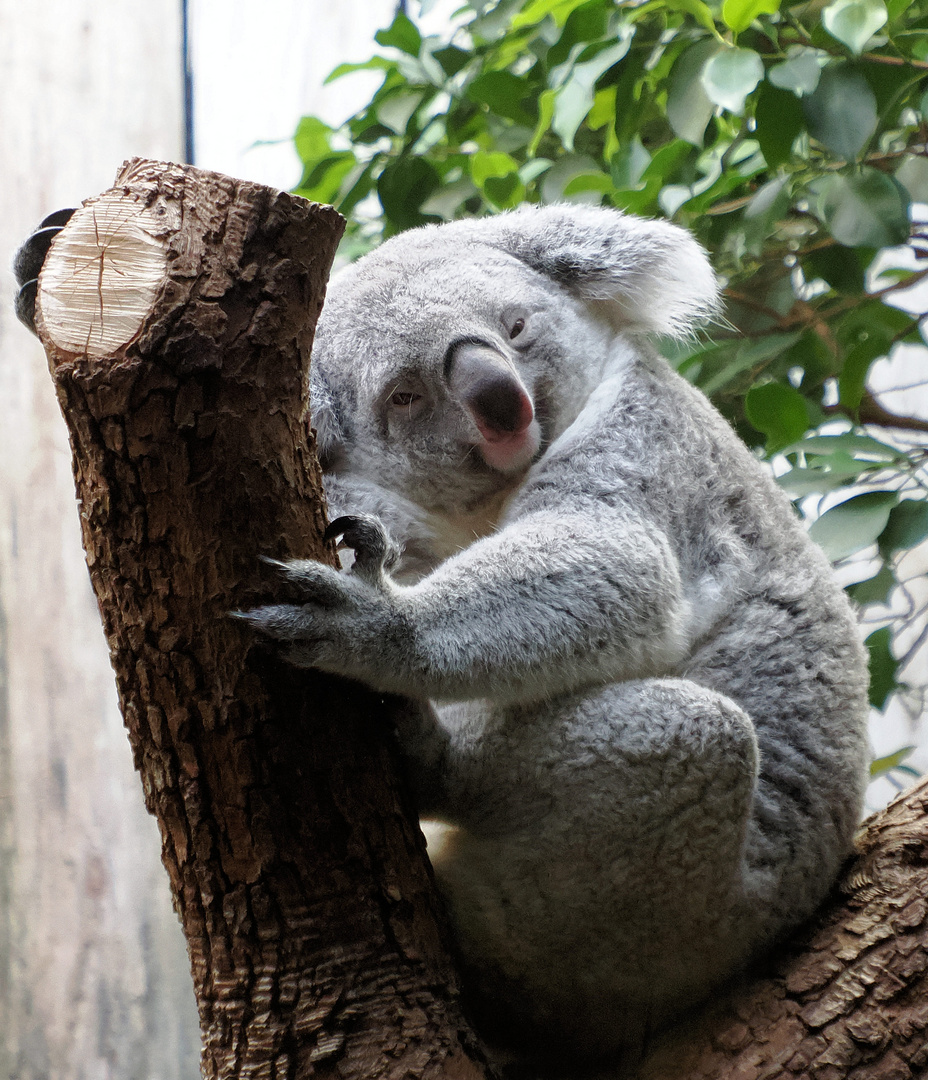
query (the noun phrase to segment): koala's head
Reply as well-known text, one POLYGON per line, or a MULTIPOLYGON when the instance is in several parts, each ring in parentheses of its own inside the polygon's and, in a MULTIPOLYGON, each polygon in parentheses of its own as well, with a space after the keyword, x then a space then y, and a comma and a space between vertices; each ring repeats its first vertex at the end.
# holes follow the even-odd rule
POLYGON ((311 411, 325 470, 362 475, 429 509, 450 514, 470 512, 514 485, 551 441, 573 421, 608 369, 617 334, 685 334, 715 309, 718 288, 703 251, 687 232, 665 222, 643 220, 605 209, 560 205, 525 208, 491 218, 424 227, 395 237, 333 278, 317 330, 312 362, 311 411))

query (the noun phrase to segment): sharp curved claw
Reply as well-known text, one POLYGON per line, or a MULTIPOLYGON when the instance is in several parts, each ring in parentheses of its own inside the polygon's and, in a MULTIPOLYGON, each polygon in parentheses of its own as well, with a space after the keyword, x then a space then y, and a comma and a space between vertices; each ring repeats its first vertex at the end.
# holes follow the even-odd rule
POLYGON ((50 246, 55 237, 67 223, 75 212, 75 208, 66 208, 55 212, 47 216, 36 230, 19 249, 14 258, 13 271, 20 288, 15 299, 15 312, 20 321, 35 333, 35 306, 38 277, 50 246))
POLYGON ((370 515, 345 515, 333 520, 325 531, 323 538, 327 541, 341 536, 341 545, 352 549, 355 553, 354 571, 367 575, 378 573, 395 565, 399 557, 399 551, 389 537, 378 519, 370 515))
POLYGON ((23 283, 14 300, 14 309, 17 317, 30 331, 35 332, 35 307, 38 281, 36 277, 23 283))

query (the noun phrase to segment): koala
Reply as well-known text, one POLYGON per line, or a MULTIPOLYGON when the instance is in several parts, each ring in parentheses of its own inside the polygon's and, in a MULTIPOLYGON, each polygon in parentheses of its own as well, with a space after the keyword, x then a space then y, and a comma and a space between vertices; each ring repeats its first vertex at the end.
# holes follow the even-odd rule
POLYGON ((423 819, 441 822, 442 840, 432 854, 474 1016, 489 1042, 547 1063, 614 1060, 639 1050, 653 1031, 698 1002, 809 916, 824 897, 851 848, 867 775, 867 669, 855 618, 821 551, 809 540, 783 492, 703 395, 674 371, 649 342, 656 335, 684 336, 718 311, 718 286, 705 254, 685 229, 604 209, 555 204, 413 230, 392 238, 332 279, 314 344, 310 400, 336 536, 355 558, 342 572, 309 560, 279 565, 303 603, 275 604, 240 614, 293 661, 412 699, 396 732, 423 819))

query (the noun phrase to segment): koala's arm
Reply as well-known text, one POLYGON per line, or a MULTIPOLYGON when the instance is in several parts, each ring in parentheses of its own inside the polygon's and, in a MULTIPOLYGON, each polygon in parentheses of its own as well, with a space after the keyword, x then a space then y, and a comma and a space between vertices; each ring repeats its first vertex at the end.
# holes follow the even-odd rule
POLYGON ((303 606, 277 605, 247 613, 244 617, 261 631, 284 642, 291 661, 360 680, 379 690, 439 700, 490 698, 499 701, 530 701, 592 684, 661 673, 680 659, 687 614, 679 570, 667 539, 641 521, 611 515, 599 512, 535 513, 468 547, 412 587, 398 586, 385 576, 376 560, 378 523, 366 518, 347 540, 359 556, 352 572, 343 575, 313 561, 286 564, 285 573, 304 592, 303 606))

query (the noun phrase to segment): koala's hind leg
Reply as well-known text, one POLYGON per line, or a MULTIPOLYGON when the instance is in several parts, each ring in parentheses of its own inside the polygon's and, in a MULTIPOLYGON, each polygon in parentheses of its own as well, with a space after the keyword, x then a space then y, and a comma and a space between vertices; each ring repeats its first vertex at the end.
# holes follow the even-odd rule
POLYGON ((698 999, 750 954, 753 934, 743 884, 743 853, 756 783, 757 745, 751 718, 724 696, 683 679, 653 679, 614 684, 591 695, 553 702, 530 722, 514 710, 490 720, 481 753, 498 762, 499 786, 469 800, 475 819, 461 822, 435 860, 480 1014, 492 1022, 497 1040, 520 1029, 531 1043, 555 1049, 568 1046, 595 1057, 635 1043, 676 1010, 698 999), (529 800, 534 812, 505 834, 482 826, 477 808, 507 800, 529 800))

